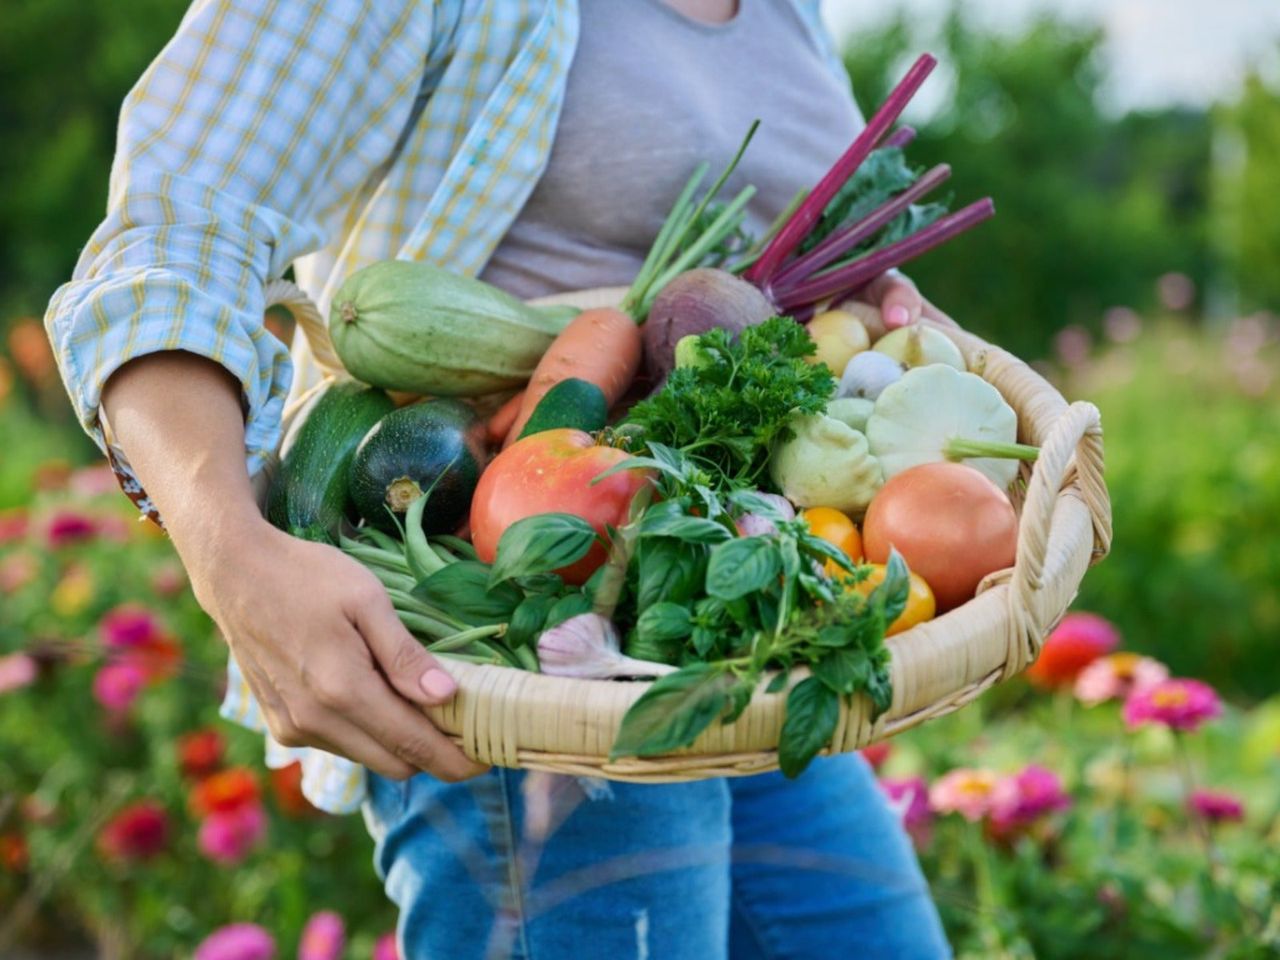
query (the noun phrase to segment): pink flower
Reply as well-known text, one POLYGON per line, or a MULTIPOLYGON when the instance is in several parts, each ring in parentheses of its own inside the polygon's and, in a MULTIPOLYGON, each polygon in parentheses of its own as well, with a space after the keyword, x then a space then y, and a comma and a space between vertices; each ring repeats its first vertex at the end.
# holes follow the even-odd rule
POLYGON ((68 489, 79 496, 98 496, 120 492, 119 483, 114 472, 106 461, 96 465, 78 469, 71 473, 68 482, 68 489))
POLYGON ((315 914, 308 920, 303 930, 298 951, 298 960, 340 960, 345 944, 345 930, 343 920, 336 912, 323 911, 315 914))
POLYGON ((99 669, 93 680, 92 689, 94 697, 104 708, 114 713, 122 713, 130 708, 145 684, 147 679, 145 670, 137 663, 129 659, 123 659, 108 662, 99 669))
POLYGON ((244 805, 232 811, 211 813, 201 824, 197 838, 198 849, 211 861, 224 865, 234 865, 243 860, 254 847, 262 841, 266 834, 267 820, 264 808, 258 803, 244 805))
POLYGON ((1135 690, 1151 686, 1168 678, 1170 672, 1162 663, 1149 657, 1129 652, 1120 652, 1101 657, 1088 665, 1076 678, 1074 689, 1075 696, 1085 705, 1093 706, 1109 700, 1122 700, 1135 690))
POLYGON ((46 539, 48 546, 55 549, 92 539, 96 531, 96 525, 92 517, 71 511, 61 510, 53 515, 46 526, 46 539))
POLYGON ((908 777, 906 778, 882 778, 879 782, 891 805, 902 819, 903 826, 918 846, 926 845, 932 833, 933 814, 930 808, 928 786, 922 777, 908 777))
POLYGON ((0 656, 0 695, 27 687, 34 683, 38 676, 39 666, 36 660, 28 654, 22 653, 16 653, 5 656, 0 656))
POLYGON ((154 614, 144 608, 134 605, 122 605, 105 614, 99 624, 99 631, 103 644, 109 648, 133 648, 151 645, 161 633, 159 625, 154 614))
POLYGON ((929 788, 929 799, 931 807, 938 813, 958 813, 971 822, 977 822, 990 812, 998 777, 994 772, 982 769, 959 768, 942 776, 929 788))
POLYGON ((1073 683, 1082 670, 1099 657, 1111 652, 1119 645, 1120 637, 1115 627, 1107 620, 1099 615, 1083 612, 1073 612, 1066 615, 1046 640, 1037 660, 1026 671, 1027 679, 1039 687, 1054 688, 1073 683))
POLYGON ((13 594, 34 580, 39 571, 39 566, 34 556, 25 552, 16 552, 0 560, 0 595, 13 594))
POLYGON ((372 955, 372 960, 399 960, 400 957, 394 933, 385 933, 376 941, 372 955))
POLYGON ((155 801, 143 800, 121 809, 107 824, 98 836, 98 849, 105 859, 116 862, 134 862, 146 860, 158 855, 167 847, 169 834, 169 820, 165 809, 155 801))
POLYGON ((275 953, 275 944, 271 935, 257 924, 239 923, 225 926, 213 932, 196 949, 193 960, 273 960, 275 953))
POLYGON ((1194 731, 1207 721, 1222 714, 1222 703, 1213 688, 1202 682, 1192 679, 1174 678, 1165 680, 1148 687, 1134 690, 1125 701, 1122 712, 1123 719, 1131 730, 1149 723, 1158 723, 1179 731, 1194 731))
POLYGON ((1240 798, 1229 792, 1205 789, 1197 789, 1192 791, 1188 797, 1187 804, 1189 812, 1211 823, 1218 823, 1232 821, 1236 822, 1244 820, 1244 805, 1240 798))
POLYGON ((999 780, 993 792, 991 808, 991 816, 994 826, 1003 831, 1028 825, 1047 814, 1069 808, 1072 802, 1056 773, 1038 765, 1031 764, 1018 773, 999 780))
POLYGON ((0 545, 21 540, 26 537, 29 526, 29 520, 27 512, 21 508, 0 510, 0 545))
POLYGON ((153 572, 150 579, 151 587, 160 597, 172 597, 182 592, 187 587, 187 578, 181 565, 175 562, 159 565, 153 572))

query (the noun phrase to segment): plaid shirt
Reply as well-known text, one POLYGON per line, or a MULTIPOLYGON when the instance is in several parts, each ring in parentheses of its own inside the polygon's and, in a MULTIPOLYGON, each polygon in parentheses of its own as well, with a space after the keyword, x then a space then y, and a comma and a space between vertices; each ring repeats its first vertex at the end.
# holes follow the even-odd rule
MULTIPOLYGON (((326 313, 331 295, 348 274, 374 261, 396 258, 430 261, 462 274, 478 274, 518 213, 545 168, 578 35, 576 0, 196 0, 173 38, 128 95, 122 110, 106 218, 86 245, 71 281, 54 295, 45 320, 70 395, 84 428, 105 447, 99 408, 102 387, 114 371, 133 358, 157 351, 182 350, 213 359, 239 379, 245 398, 247 458, 251 475, 274 462, 286 396, 313 383, 318 375, 301 336, 292 356, 263 324, 265 285, 293 265, 298 282, 326 313)), ((366 792, 363 767, 319 750, 283 748, 268 737, 267 761, 272 767, 303 760, 303 791, 314 804, 333 813, 355 810, 366 792)), ((222 715, 265 733, 264 720, 233 660, 222 715)), ((819 22, 817 0, 795 0, 837 71, 840 62, 819 22)))

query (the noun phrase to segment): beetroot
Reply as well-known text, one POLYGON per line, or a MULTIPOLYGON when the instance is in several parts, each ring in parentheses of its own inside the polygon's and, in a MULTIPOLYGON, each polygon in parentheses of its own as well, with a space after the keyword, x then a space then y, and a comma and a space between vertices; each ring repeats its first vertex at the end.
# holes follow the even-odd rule
POLYGON ((777 313, 772 304, 756 287, 725 271, 709 268, 698 268, 681 273, 664 286, 655 299, 642 328, 646 368, 655 382, 662 383, 674 366, 676 344, 684 336, 704 333, 712 328, 723 328, 733 333, 762 322, 777 313))

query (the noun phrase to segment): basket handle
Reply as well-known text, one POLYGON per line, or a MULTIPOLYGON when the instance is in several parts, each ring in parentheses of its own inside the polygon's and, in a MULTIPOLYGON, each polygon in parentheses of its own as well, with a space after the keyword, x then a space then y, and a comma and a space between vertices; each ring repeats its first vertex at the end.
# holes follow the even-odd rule
POLYGON ((302 289, 288 280, 276 279, 268 283, 264 292, 266 307, 282 306, 289 310, 306 339, 316 362, 326 379, 341 379, 347 377, 341 361, 338 357, 329 335, 328 328, 316 305, 302 289))
POLYGON ((1041 447, 1024 500, 1018 538, 1017 557, 1009 582, 1010 634, 1002 680, 1019 673, 1037 657, 1049 625, 1041 620, 1050 613, 1041 610, 1038 595, 1043 587, 1043 576, 1054 512, 1060 492, 1072 481, 1092 519, 1094 546, 1091 563, 1097 563, 1109 551, 1112 535, 1110 499, 1103 479, 1103 445, 1099 410, 1091 403, 1075 401, 1057 419, 1041 447))

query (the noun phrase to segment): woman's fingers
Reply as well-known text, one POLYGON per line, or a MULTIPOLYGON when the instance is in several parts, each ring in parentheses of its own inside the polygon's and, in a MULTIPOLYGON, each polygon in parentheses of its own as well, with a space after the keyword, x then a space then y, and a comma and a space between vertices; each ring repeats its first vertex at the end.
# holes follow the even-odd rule
POLYGON ((375 583, 367 596, 359 598, 358 606, 352 611, 354 624, 389 683, 403 697, 422 705, 440 705, 451 699, 456 691, 456 683, 443 667, 401 623, 385 592, 375 583))
POLYGON ((908 278, 894 271, 889 271, 879 277, 869 285, 865 295, 868 301, 878 305, 887 329, 892 330, 915 322, 920 318, 924 303, 923 298, 913 282, 908 278))

